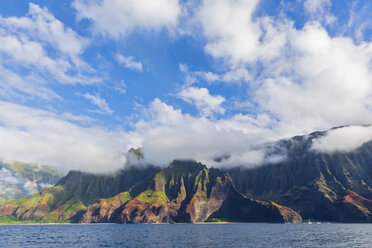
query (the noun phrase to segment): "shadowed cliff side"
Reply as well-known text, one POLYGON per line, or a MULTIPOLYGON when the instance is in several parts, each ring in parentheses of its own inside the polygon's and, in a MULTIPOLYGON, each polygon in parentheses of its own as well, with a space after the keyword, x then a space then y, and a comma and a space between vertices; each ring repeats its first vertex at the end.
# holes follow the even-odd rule
POLYGON ((372 209, 370 203, 372 199, 372 142, 368 142, 352 152, 335 152, 330 154, 315 152, 310 149, 313 139, 323 136, 327 132, 317 132, 306 136, 298 136, 291 139, 278 142, 277 146, 285 147, 287 151, 287 159, 283 162, 250 169, 239 168, 227 169, 234 181, 237 189, 245 195, 264 201, 274 201, 289 207, 299 212, 304 219, 315 219, 325 221, 350 222, 372 222, 372 209))
MULTIPOLYGON (((170 166, 158 172, 154 177, 148 189, 137 196, 128 202, 123 204, 111 215, 110 222, 129 223, 163 223, 186 222, 194 223, 215 220, 211 217, 214 213, 218 218, 230 221, 281 222, 298 222, 302 220, 298 214, 291 210, 281 211, 282 206, 259 202, 248 199, 236 191, 230 176, 228 174, 216 169, 208 169, 205 165, 191 161, 174 161, 170 166), (239 216, 229 212, 230 206, 233 211, 243 211, 239 216)), ((103 215, 93 215, 89 208, 81 221, 98 222, 105 222, 107 218, 103 215)), ((99 213, 103 209, 107 209, 105 201, 101 200, 92 206, 96 209, 94 213, 99 213)))

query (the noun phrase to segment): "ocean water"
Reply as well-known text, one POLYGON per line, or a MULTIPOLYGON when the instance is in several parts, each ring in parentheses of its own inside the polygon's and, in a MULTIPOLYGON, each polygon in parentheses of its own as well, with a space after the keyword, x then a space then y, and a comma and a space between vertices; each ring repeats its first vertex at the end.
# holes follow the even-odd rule
POLYGON ((74 224, 70 225, 0 225, 0 247, 119 247, 245 247, 372 247, 372 224, 315 224, 311 225, 305 224, 201 224, 195 225, 189 224, 157 225, 131 225, 107 224, 95 225, 74 224))

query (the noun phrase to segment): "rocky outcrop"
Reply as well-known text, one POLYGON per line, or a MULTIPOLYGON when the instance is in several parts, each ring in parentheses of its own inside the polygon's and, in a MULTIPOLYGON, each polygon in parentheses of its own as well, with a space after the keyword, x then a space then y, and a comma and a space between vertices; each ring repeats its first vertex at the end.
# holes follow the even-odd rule
POLYGON ((15 212, 16 208, 13 204, 6 204, 1 206, 0 207, 0 216, 11 215, 15 212))
POLYGON ((80 222, 85 223, 107 223, 111 222, 115 220, 118 213, 119 208, 124 204, 128 202, 131 198, 130 193, 128 192, 123 192, 111 198, 107 199, 100 199, 95 203, 89 206, 87 210, 84 214, 80 222))
POLYGON ((119 217, 120 223, 174 223, 174 217, 176 213, 176 210, 172 204, 165 204, 161 202, 146 203, 135 199, 126 204, 119 217))

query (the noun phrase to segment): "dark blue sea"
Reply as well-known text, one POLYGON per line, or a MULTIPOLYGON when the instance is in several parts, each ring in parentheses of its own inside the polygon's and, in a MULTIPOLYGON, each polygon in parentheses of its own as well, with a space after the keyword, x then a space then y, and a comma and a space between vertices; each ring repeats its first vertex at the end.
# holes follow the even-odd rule
POLYGON ((251 224, 202 224, 194 225, 190 224, 152 225, 130 225, 109 224, 95 225, 85 225, 78 224, 74 225, 0 225, 0 247, 121 247, 247 247, 372 247, 372 224, 251 224))

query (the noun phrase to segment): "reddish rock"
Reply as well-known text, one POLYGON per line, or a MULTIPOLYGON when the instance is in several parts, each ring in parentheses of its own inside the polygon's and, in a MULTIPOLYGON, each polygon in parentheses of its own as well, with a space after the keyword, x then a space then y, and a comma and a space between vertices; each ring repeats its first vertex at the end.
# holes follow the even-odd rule
POLYGON ((7 215, 12 215, 16 209, 16 207, 12 204, 7 204, 0 206, 0 216, 7 215))
POLYGON ((354 192, 350 190, 346 190, 347 194, 343 199, 343 202, 349 204, 356 206, 357 208, 365 214, 368 215, 370 215, 372 211, 372 201, 365 198, 354 192))
POLYGON ((113 199, 100 199, 95 203, 89 206, 87 210, 80 221, 80 222, 85 223, 108 223, 113 221, 114 217, 114 215, 122 205, 126 203, 127 202, 123 202, 123 194, 125 194, 128 192, 123 192, 113 197, 113 199))

